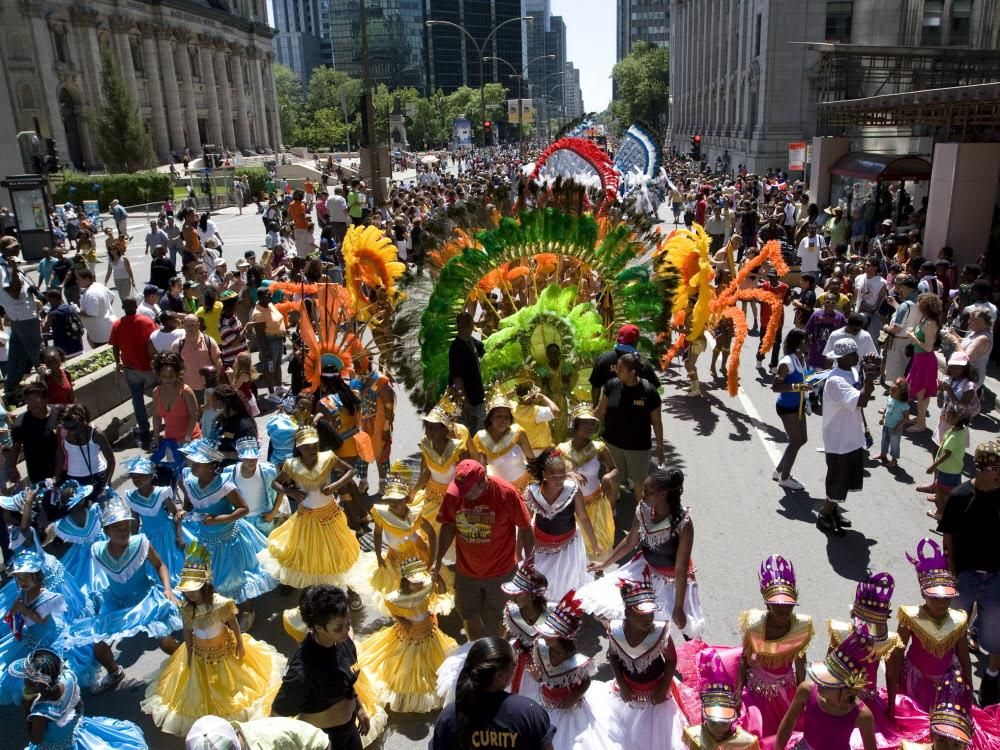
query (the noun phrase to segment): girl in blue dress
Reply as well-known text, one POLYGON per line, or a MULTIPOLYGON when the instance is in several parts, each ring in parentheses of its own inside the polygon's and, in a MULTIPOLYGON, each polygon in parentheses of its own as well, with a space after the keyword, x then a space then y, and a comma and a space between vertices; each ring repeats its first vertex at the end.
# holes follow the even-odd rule
POLYGON ((114 658, 112 645, 140 633, 159 639, 160 648, 170 655, 179 645, 170 634, 182 626, 175 595, 172 590, 169 571, 145 534, 132 534, 132 515, 128 504, 120 498, 114 497, 103 506, 101 521, 107 539, 93 543, 92 554, 97 566, 103 570, 108 580, 108 586, 99 592, 100 604, 97 614, 75 623, 72 634, 65 641, 67 645, 94 644, 94 656, 108 669, 109 675, 100 690, 113 689, 124 677, 124 671, 114 658))
MULTIPOLYGON (((41 484, 9 496, 0 496, 0 505, 10 540, 9 549, 15 553, 20 549, 34 549, 43 557, 42 570, 49 590, 61 594, 66 602, 66 619, 70 621, 93 614, 93 606, 74 577, 70 576, 58 559, 42 550, 33 525, 36 519, 36 509, 40 506, 36 499, 41 484)), ((19 590, 15 581, 11 580, 0 589, 0 614, 10 610, 18 596, 19 590)))
POLYGON ((207 548, 213 562, 213 579, 216 592, 245 606, 246 614, 239 624, 245 632, 253 622, 253 608, 251 600, 275 588, 278 582, 261 568, 256 555, 267 547, 267 539, 250 523, 244 519, 250 510, 233 481, 231 471, 219 471, 224 457, 208 440, 193 440, 181 449, 190 465, 182 471, 180 486, 186 499, 185 509, 191 508, 184 521, 200 543, 207 548))
POLYGON ((170 573, 172 582, 176 583, 184 564, 184 548, 195 539, 192 533, 183 527, 179 510, 174 499, 174 493, 171 487, 153 485, 153 479, 156 474, 155 466, 151 460, 143 456, 138 456, 124 465, 135 488, 125 492, 125 498, 134 514, 139 516, 141 525, 140 529, 157 551, 170 573))
MULTIPOLYGON (((28 656, 37 648, 54 648, 67 633, 66 602, 62 595, 47 589, 42 571, 44 559, 36 550, 22 549, 12 558, 11 571, 20 593, 0 626, 0 664, 10 664, 16 660, 28 656)), ((93 683, 96 673, 92 647, 78 646, 67 653, 68 666, 80 677, 80 681, 88 685, 93 683)), ((0 705, 20 705, 24 681, 5 671, 0 676, 0 705)))
POLYGON ((94 542, 105 539, 101 523, 99 505, 87 502, 94 487, 87 485, 81 485, 74 480, 67 480, 60 486, 60 505, 69 512, 49 527, 52 534, 71 546, 60 560, 64 569, 76 582, 85 596, 96 606, 95 594, 108 585, 103 570, 96 566, 90 550, 94 542))
POLYGON ((78 680, 71 670, 65 668, 62 658, 56 652, 46 649, 37 649, 28 657, 15 662, 9 666, 10 673, 24 680, 26 685, 24 706, 29 743, 25 750, 105 750, 110 747, 119 750, 149 750, 139 727, 131 722, 102 717, 84 717, 78 680))
POLYGON ((240 461, 230 469, 232 480, 248 508, 246 520, 265 536, 269 535, 278 523, 275 516, 280 512, 284 497, 274 488, 273 483, 277 476, 277 468, 272 463, 260 460, 259 444, 256 437, 249 436, 237 440, 235 446, 240 461))

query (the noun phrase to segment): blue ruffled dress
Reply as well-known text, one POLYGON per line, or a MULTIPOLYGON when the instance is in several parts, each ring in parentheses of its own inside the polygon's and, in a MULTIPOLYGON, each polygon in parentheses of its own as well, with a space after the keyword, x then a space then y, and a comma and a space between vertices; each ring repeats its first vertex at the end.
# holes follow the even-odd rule
POLYGON ((134 534, 122 556, 118 558, 111 557, 107 541, 96 542, 92 547, 92 554, 98 567, 104 570, 109 585, 100 592, 100 604, 96 615, 77 622, 73 628, 73 633, 65 640, 68 645, 103 642, 114 644, 139 633, 145 633, 154 638, 161 638, 181 628, 182 622, 176 606, 165 597, 159 578, 148 561, 150 542, 144 534, 134 534))
MULTIPOLYGON (((34 600, 26 603, 36 615, 47 618, 41 624, 24 617, 20 624, 20 639, 16 638, 13 631, 7 629, 6 624, 0 625, 6 633, 0 640, 0 666, 4 667, 0 675, 0 705, 21 705, 24 680, 11 674, 6 667, 16 660, 28 657, 35 648, 48 648, 62 654, 68 668, 76 674, 80 682, 88 686, 95 683, 98 671, 96 662, 93 657, 93 647, 88 645, 79 646, 66 650, 61 647, 61 642, 69 629, 64 618, 66 611, 66 602, 62 595, 43 588, 34 600)), ((24 600, 23 591, 20 596, 24 600)))
POLYGON ((65 516, 55 523, 52 528, 56 536, 70 545, 60 561, 67 574, 74 579, 85 596, 96 605, 96 594, 107 586, 107 579, 102 569, 97 566, 91 553, 91 548, 94 542, 105 539, 100 519, 100 508, 94 503, 88 508, 86 520, 81 527, 71 516, 65 516))
POLYGON ((138 750, 149 750, 140 727, 132 722, 102 717, 87 717, 83 713, 78 682, 74 674, 65 669, 60 677, 64 690, 62 695, 54 701, 36 699, 31 707, 28 718, 41 717, 47 720, 42 742, 28 744, 25 750, 138 750))
POLYGON ((230 514, 235 509, 226 497, 236 489, 230 471, 221 471, 206 487, 202 487, 187 466, 182 472, 181 483, 196 515, 184 523, 211 555, 213 584, 216 592, 239 603, 255 598, 275 588, 278 582, 263 570, 256 555, 267 547, 267 539, 250 523, 242 518, 230 523, 207 525, 201 522, 200 517, 230 514))
POLYGON ((172 582, 177 583, 184 564, 184 549, 188 543, 194 540, 194 536, 182 526, 181 535, 183 546, 178 548, 176 541, 176 527, 166 508, 165 500, 172 498, 172 491, 170 487, 154 487, 149 497, 143 496, 136 488, 125 492, 125 498, 133 512, 140 517, 142 533, 146 535, 152 545, 169 570, 172 582))
MULTIPOLYGON (((66 604, 66 620, 72 622, 80 618, 92 616, 95 608, 90 599, 85 595, 79 582, 69 574, 58 559, 38 548, 43 560, 42 570, 45 589, 61 594, 66 604)), ((20 593, 15 580, 12 579, 0 589, 0 613, 7 613, 20 593)), ((15 552, 22 544, 12 544, 11 549, 15 552)))

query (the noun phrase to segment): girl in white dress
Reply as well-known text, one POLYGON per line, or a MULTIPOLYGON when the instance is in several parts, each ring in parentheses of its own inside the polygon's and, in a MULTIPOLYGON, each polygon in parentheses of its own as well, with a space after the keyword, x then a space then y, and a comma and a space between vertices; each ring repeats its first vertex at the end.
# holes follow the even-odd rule
POLYGON ((513 402, 497 390, 488 400, 485 427, 473 436, 470 448, 471 457, 486 466, 488 475, 505 479, 523 492, 531 477, 526 469, 526 460, 534 458, 535 454, 523 429, 513 421, 513 402))

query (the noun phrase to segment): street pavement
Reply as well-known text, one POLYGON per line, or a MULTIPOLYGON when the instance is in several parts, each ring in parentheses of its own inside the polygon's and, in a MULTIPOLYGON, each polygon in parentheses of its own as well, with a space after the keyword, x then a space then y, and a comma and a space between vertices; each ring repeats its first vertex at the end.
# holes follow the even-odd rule
MULTIPOLYGON (((706 395, 700 398, 684 395, 688 378, 677 363, 667 374, 662 400, 667 463, 682 469, 686 475, 684 502, 690 506, 695 530, 694 559, 706 623, 705 641, 733 645, 740 641, 735 622, 741 609, 761 606, 756 573, 763 558, 779 552, 796 565, 801 612, 813 615, 817 632, 809 651, 810 658, 820 658, 826 651, 826 619, 847 617, 857 581, 869 571, 888 571, 897 579, 893 607, 920 602, 914 572, 904 556, 933 525, 924 512, 932 506, 913 487, 924 482, 932 458, 929 431, 916 440, 904 436, 899 470, 893 472, 868 461, 863 492, 851 495, 845 507, 854 525, 843 538, 827 537, 815 527, 815 512, 823 500, 824 457, 821 451, 821 417, 809 418, 809 441, 800 452, 793 474, 807 487, 804 492, 787 492, 769 479, 783 451, 784 435, 774 409, 769 375, 755 364, 756 337, 746 342, 740 368, 741 386, 738 396, 730 398, 721 379, 712 383, 708 375, 709 352, 701 357, 700 368, 706 395)), ((115 693, 85 697, 87 713, 135 720, 143 727, 152 748, 183 748, 180 739, 161 734, 137 706, 164 657, 149 639, 137 638, 124 642, 119 659, 127 670, 127 680, 115 693)), ((252 212, 228 210, 215 217, 224 241, 224 255, 233 262, 247 249, 260 248, 263 236, 262 223, 252 212)), ((283 597, 275 591, 257 601, 257 621, 250 633, 290 655, 296 644, 282 631, 281 610, 296 604, 295 594, 283 597)), ((389 750, 426 747, 434 715, 393 715, 381 742, 389 750)), ((404 394, 399 394, 392 460, 417 460, 421 425, 419 416, 404 394)), ((600 679, 611 679, 596 625, 590 622, 582 634, 581 651, 598 657, 600 679)), ((146 279, 142 224, 137 216, 129 225, 136 237, 128 251, 140 286, 146 279)), ((1000 427, 995 417, 979 416, 972 425, 971 445, 995 436, 1000 427)), ((358 639, 389 623, 365 615, 354 622, 358 639)), ((885 401, 879 391, 865 412, 877 442, 879 435, 877 410, 885 401)), ((462 641, 454 613, 441 621, 444 630, 462 641)), ((15 709, 3 709, 0 720, 15 728, 15 709)), ((932 406, 929 424, 936 424, 937 409, 932 406)))

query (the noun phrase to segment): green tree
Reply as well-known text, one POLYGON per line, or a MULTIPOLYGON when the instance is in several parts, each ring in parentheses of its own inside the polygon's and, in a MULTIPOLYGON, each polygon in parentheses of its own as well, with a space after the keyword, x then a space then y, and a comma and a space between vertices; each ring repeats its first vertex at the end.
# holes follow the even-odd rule
POLYGON ((342 113, 345 108, 349 116, 358 110, 363 89, 362 82, 327 66, 319 66, 312 71, 307 88, 306 108, 311 114, 323 109, 339 109, 342 113))
POLYGON ((616 93, 612 106, 612 112, 625 129, 634 122, 642 123, 656 132, 662 132, 666 125, 668 110, 669 86, 669 50, 641 40, 634 45, 631 54, 616 65, 612 72, 616 93))
POLYGON ((279 64, 275 64, 273 69, 279 118, 284 142, 291 146, 299 146, 300 130, 303 119, 304 96, 301 82, 297 74, 289 67, 279 64))
MULTIPOLYGON (((464 114, 472 123, 477 143, 482 131, 481 102, 479 89, 464 86, 457 89, 447 97, 448 106, 449 138, 451 123, 454 118, 464 114)), ((500 83, 487 83, 483 92, 483 98, 485 102, 485 119, 495 121, 505 118, 507 94, 507 89, 500 83)))
POLYGON ((345 144, 349 126, 344 122, 342 112, 337 108, 323 108, 311 114, 303 123, 299 133, 299 144, 313 150, 325 150, 345 144))
POLYGON ((139 112, 109 51, 103 50, 101 56, 101 82, 102 102, 94 117, 93 128, 98 154, 109 172, 133 173, 153 165, 156 161, 149 129, 139 112))

